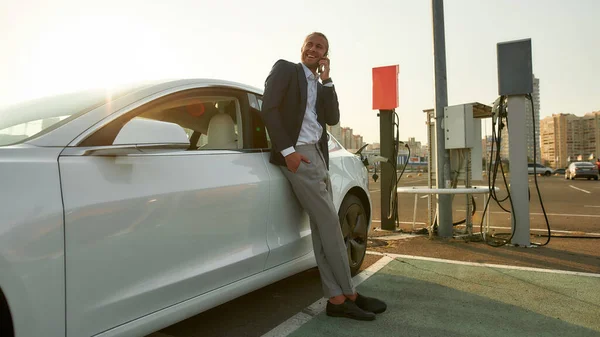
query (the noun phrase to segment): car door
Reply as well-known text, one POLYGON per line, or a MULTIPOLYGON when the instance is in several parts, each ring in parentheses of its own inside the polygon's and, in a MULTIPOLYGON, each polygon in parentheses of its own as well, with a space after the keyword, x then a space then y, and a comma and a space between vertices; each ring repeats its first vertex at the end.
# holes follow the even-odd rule
POLYGON ((120 111, 115 118, 92 133, 78 146, 66 149, 59 159, 59 163, 65 213, 67 308, 67 336, 91 336, 192 298, 262 271, 268 254, 265 236, 269 198, 270 177, 261 152, 244 148, 240 125, 244 95, 234 90, 198 89, 183 93, 171 93, 131 111, 120 111))
POLYGON ((266 164, 270 180, 270 202, 268 214, 267 233, 267 241, 270 251, 265 268, 271 268, 303 256, 312 252, 312 240, 310 226, 310 220, 307 213, 303 210, 288 181, 278 166, 270 163, 270 142, 267 131, 257 112, 262 106, 262 99, 260 95, 249 94, 251 105, 256 146, 263 148, 262 158, 266 164))

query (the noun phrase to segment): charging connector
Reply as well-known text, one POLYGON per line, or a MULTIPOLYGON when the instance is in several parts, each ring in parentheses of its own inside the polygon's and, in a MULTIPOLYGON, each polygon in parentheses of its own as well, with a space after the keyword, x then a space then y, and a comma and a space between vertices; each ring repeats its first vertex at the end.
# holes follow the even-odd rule
POLYGON ((385 157, 375 155, 375 156, 366 157, 369 165, 373 165, 379 162, 388 162, 388 159, 385 157))

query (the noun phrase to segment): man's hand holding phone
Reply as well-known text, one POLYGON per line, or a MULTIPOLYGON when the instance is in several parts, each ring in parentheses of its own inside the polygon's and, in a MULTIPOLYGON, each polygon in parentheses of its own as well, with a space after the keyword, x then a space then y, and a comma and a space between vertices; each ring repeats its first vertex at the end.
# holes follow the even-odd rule
POLYGON ((297 151, 286 156, 285 159, 286 165, 289 171, 296 173, 302 161, 306 163, 310 163, 310 160, 299 153, 297 151))
POLYGON ((330 60, 326 57, 322 57, 319 61, 318 71, 320 75, 321 80, 323 81, 329 78, 330 78, 330 60))

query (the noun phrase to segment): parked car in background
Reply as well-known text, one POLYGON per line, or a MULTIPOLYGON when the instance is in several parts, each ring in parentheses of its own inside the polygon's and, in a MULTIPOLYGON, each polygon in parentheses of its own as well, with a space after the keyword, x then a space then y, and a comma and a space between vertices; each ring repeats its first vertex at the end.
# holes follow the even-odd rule
POLYGON ((554 171, 552 170, 554 169, 538 164, 528 163, 528 174, 532 174, 536 173, 541 175, 548 176, 552 175, 554 171), (534 164, 535 166, 535 173, 534 171, 534 164))
POLYGON ((595 164, 587 162, 575 162, 570 164, 565 172, 565 179, 569 179, 572 180, 578 178, 586 178, 589 180, 593 179, 598 181, 598 176, 599 172, 597 167, 595 164))
POLYGON ((559 168, 555 170, 554 173, 555 174, 565 174, 565 172, 567 168, 559 168))
MULTIPOLYGON (((98 90, 44 98, 0 110, 0 337, 65 337, 144 336, 264 286, 315 266, 309 218, 300 205, 280 168, 269 163, 271 142, 258 113, 261 108, 262 90, 245 85, 218 80, 179 80, 147 84, 114 91, 98 90)), ((329 135, 330 171, 335 206, 338 212, 353 274, 357 273, 365 256, 372 212, 367 169, 359 157, 345 149, 329 135)))

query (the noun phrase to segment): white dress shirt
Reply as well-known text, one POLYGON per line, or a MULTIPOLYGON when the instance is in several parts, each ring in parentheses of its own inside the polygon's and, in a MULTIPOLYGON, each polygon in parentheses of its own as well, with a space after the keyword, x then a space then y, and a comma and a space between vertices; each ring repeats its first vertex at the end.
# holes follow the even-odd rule
MULTIPOLYGON (((302 63, 303 68, 307 79, 307 101, 306 108, 298 140, 295 146, 307 144, 316 144, 320 140, 323 130, 323 128, 317 120, 316 102, 317 96, 317 85, 319 77, 316 75, 302 63)), ((295 152, 294 146, 288 148, 281 151, 281 152, 284 157, 295 152)), ((330 82, 324 85, 330 87, 334 84, 330 82)))

